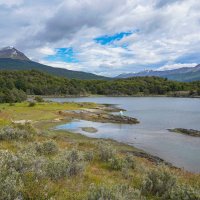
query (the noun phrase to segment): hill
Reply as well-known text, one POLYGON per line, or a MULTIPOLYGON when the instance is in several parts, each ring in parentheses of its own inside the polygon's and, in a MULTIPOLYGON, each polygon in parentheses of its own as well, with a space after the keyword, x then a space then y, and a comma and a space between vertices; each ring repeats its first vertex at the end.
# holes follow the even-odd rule
POLYGON ((63 77, 71 79, 73 78, 76 79, 80 79, 87 80, 91 79, 98 80, 102 80, 109 79, 109 78, 101 76, 95 75, 95 74, 78 71, 69 70, 61 68, 56 68, 41 64, 36 62, 24 60, 20 60, 7 58, 0 58, 0 70, 36 70, 48 73, 52 75, 63 77))
POLYGON ((181 81, 184 82, 188 82, 200 80, 200 65, 195 66, 197 67, 186 67, 172 70, 158 71, 148 70, 137 73, 134 73, 122 74, 116 77, 117 78, 122 78, 135 77, 152 76, 156 76, 170 79, 171 80, 181 81))
POLYGON ((71 79, 73 78, 87 80, 87 79, 102 80, 109 79, 109 78, 101 76, 100 76, 90 73, 80 71, 76 71, 60 68, 56 68, 49 66, 45 65, 32 61, 21 52, 16 49, 13 47, 6 47, 1 49, 0 50, 0 70, 37 70, 48 73, 52 75, 54 75, 71 79))

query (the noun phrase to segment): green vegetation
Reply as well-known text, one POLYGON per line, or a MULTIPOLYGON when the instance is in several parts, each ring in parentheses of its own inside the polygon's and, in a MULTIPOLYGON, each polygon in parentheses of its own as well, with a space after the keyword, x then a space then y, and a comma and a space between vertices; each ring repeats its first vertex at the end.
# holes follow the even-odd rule
MULTIPOLYGON (((196 70, 192 71, 183 73, 177 73, 166 75, 167 78, 171 80, 175 80, 185 82, 196 81, 200 80, 200 70, 196 70)), ((200 67, 200 65, 197 66, 200 67)))
POLYGON ((33 99, 37 102, 44 102, 44 99, 42 97, 38 96, 37 96, 33 99))
MULTIPOLYGON (((1 138, 0 145, 0 165, 1 169, 0 174, 0 199, 59 199, 97 200, 102 199, 119 200, 123 199, 128 200, 160 200, 164 199, 173 200, 177 199, 184 200, 188 199, 193 200, 199 200, 200 185, 194 182, 199 176, 192 175, 188 176, 182 172, 171 169, 166 166, 156 166, 148 161, 133 157, 129 154, 123 153, 116 149, 117 143, 109 141, 103 141, 99 142, 94 139, 90 139, 79 136, 74 137, 66 133, 66 135, 59 131, 50 133, 39 130, 36 131, 30 124, 6 127, 6 137, 1 138), (124 176, 123 171, 124 167, 130 176, 124 176), (26 135, 25 140, 21 140, 21 135, 26 135), (17 132, 20 136, 16 137, 17 132), (72 140, 74 144, 71 145, 72 140)), ((5 129, 0 130, 1 135, 5 135, 5 129)), ((127 147, 120 146, 124 151, 127 147)))
POLYGON ((66 119, 62 118, 59 111, 70 110, 76 110, 86 108, 94 108, 98 105, 91 103, 57 103, 37 102, 34 107, 30 107, 28 102, 23 103, 15 103, 12 107, 8 104, 0 104, 0 144, 0 200, 8 199, 57 199, 62 200, 66 199, 83 200, 97 200, 101 199, 118 200, 161 200, 165 199, 172 200, 198 200, 200 197, 200 176, 197 174, 192 174, 179 169, 175 169, 162 165, 160 166, 148 159, 132 155, 139 150, 127 145, 110 140, 88 138, 82 135, 70 133, 70 132, 52 129, 58 124, 66 122, 66 119), (20 124, 19 120, 30 120, 32 124, 28 123, 20 124), (59 118, 62 121, 54 121, 59 118))
POLYGON ((10 72, 19 70, 28 70, 26 71, 32 70, 36 70, 50 74, 56 76, 63 77, 71 79, 73 78, 85 80, 106 80, 110 78, 108 78, 103 76, 99 76, 95 74, 79 71, 68 70, 63 68, 57 68, 45 65, 29 60, 23 60, 7 58, 0 58, 0 70, 9 70, 10 72))
MULTIPOLYGON (((84 80, 68 79, 56 77, 37 71, 32 70, 30 71, 1 71, 0 74, 0 102, 20 102, 26 99, 26 95, 68 95, 102 95, 160 95, 189 96, 194 96, 199 94, 200 81, 189 83, 185 83, 173 81, 170 81, 164 78, 152 77, 138 77, 126 79, 112 80, 107 81, 105 80, 84 80)), ((43 100, 38 98, 34 99, 38 102, 40 102, 43 100)))

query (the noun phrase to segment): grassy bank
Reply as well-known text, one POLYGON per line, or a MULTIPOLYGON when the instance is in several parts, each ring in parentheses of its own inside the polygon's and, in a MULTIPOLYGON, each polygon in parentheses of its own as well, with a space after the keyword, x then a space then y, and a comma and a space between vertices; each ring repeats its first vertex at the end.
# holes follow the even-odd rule
POLYGON ((47 103, 38 103, 30 108, 30 103, 21 103, 13 105, 5 104, 0 104, 0 164, 1 170, 0 195, 0 199, 12 199, 21 197, 23 199, 81 199, 95 200, 102 199, 120 200, 123 199, 129 200, 154 199, 163 199, 184 200, 188 199, 194 200, 199 199, 200 183, 200 175, 189 173, 182 170, 169 167, 162 164, 141 156, 134 156, 141 151, 130 146, 110 140, 97 139, 89 138, 79 134, 74 134, 67 131, 57 131, 53 129, 56 125, 67 122, 65 118, 59 115, 59 111, 72 110, 77 110, 87 108, 94 108, 98 105, 91 103, 47 103), (12 125, 12 121, 18 123, 20 120, 30 120, 32 125, 12 125), (4 128, 7 125, 13 128, 4 128))

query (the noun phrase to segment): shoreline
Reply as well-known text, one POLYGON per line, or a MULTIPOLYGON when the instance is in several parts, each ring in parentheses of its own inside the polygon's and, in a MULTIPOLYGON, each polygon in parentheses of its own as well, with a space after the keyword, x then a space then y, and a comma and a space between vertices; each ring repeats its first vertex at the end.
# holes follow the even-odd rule
MULTIPOLYGON (((1 157, 6 161, 6 165, 10 166, 10 162, 7 158, 9 154, 15 161, 19 159, 22 161, 22 167, 27 171, 19 170, 19 178, 23 181, 20 189, 26 197, 32 198, 36 196, 41 199, 47 194, 54 195, 50 197, 57 199, 66 199, 66 197, 70 199, 83 199, 88 194, 88 190, 91 186, 106 185, 106 187, 127 186, 135 191, 140 191, 145 185, 145 181, 148 180, 151 174, 158 175, 155 181, 160 180, 163 176, 177 181, 177 187, 182 186, 191 188, 198 192, 200 187, 197 183, 200 183, 200 175, 198 171, 185 170, 184 168, 177 168, 172 164, 145 150, 135 147, 136 144, 126 143, 120 139, 96 138, 86 134, 80 134, 82 130, 75 132, 68 130, 58 130, 56 127, 70 122, 69 118, 59 115, 59 111, 92 110, 97 111, 98 104, 94 103, 56 102, 38 102, 32 107, 29 106, 29 102, 24 102, 11 105, 7 104, 0 104, 0 123, 2 138, 0 142, 1 157), (21 125, 14 122, 19 123, 29 122, 30 124, 21 125), (106 161, 104 158, 108 155, 106 161), (7 127, 11 128, 5 129, 7 127)), ((107 112, 111 111, 108 105, 101 105, 107 112)), ((8 178, 13 177, 7 169, 8 178)), ((89 127, 90 123, 85 126, 82 123, 82 127, 89 127)), ((156 194, 150 199, 157 199, 156 194)), ((91 129, 85 129, 93 132, 97 130, 91 129)), ((17 185, 18 176, 14 179, 17 185)), ((15 167, 19 167, 17 162, 15 167)), ((120 133, 123 135, 125 130, 120 133)), ((162 183, 165 184, 165 178, 162 183)), ((148 197, 148 194, 143 197, 148 197)), ((106 128, 104 132, 106 135, 106 128)))
MULTIPOLYGON (((67 123, 74 119, 75 117, 74 118, 68 117, 63 116, 58 113, 61 111, 66 111, 68 110, 70 112, 76 110, 84 110, 84 109, 92 111, 92 109, 96 111, 97 111, 97 107, 100 107, 106 110, 106 112, 114 112, 115 109, 117 109, 117 112, 122 109, 116 107, 112 105, 97 104, 91 103, 90 104, 86 103, 74 103, 68 102, 64 103, 52 102, 47 102, 37 103, 35 107, 30 107, 28 106, 28 102, 23 102, 25 103, 20 103, 13 106, 9 106, 8 104, 3 104, 4 109, 3 108, 3 112, 0 114, 4 114, 4 110, 8 113, 8 110, 11 115, 13 115, 13 110, 18 110, 17 114, 14 118, 13 116, 13 121, 16 121, 31 120, 31 124, 32 124, 37 128, 43 130, 49 130, 49 129, 61 124, 67 123), (18 114, 21 113, 20 115, 18 114)), ((157 156, 155 156, 147 152, 127 143, 123 143, 126 147, 130 147, 136 156, 141 158, 145 158, 155 163, 164 163, 173 168, 177 168, 177 167, 161 158, 157 156)), ((3 125, 7 125, 11 124, 11 121, 6 120, 5 123, 0 124, 3 125)), ((196 174, 196 172, 181 170, 194 174, 196 174)), ((118 141, 115 141, 119 144, 122 144, 122 142, 118 141)), ((106 118, 105 123, 109 123, 106 118)), ((71 134, 75 135, 72 131, 71 134)), ((66 133, 70 131, 64 131, 66 133)))
MULTIPOLYGON (((94 138, 98 140, 113 141, 116 143, 125 145, 134 149, 136 150, 128 151, 122 151, 122 153, 129 153, 137 157, 146 159, 156 165, 164 164, 173 169, 183 170, 183 171, 194 174, 198 174, 200 173, 196 172, 189 171, 180 167, 178 167, 160 157, 152 154, 146 151, 136 147, 126 142, 122 142, 112 139, 98 138, 94 138)), ((84 111, 83 113, 79 115, 79 112, 77 115, 76 110, 73 116, 71 111, 66 112, 68 113, 61 113, 61 117, 62 115, 67 121, 67 123, 69 123, 74 120, 78 119, 79 120, 85 120, 93 122, 108 123, 118 123, 120 122, 115 122, 109 121, 106 119, 107 121, 103 121, 99 120, 92 118, 94 119, 89 118, 89 119, 84 117, 84 111)), ((116 107, 112 104, 107 106, 111 108, 110 110, 107 110, 105 106, 104 108, 104 104, 96 104, 98 105, 98 109, 106 109, 105 112, 118 112, 114 110, 116 107)), ((87 109, 94 114, 97 112, 95 109, 87 109)), ((81 133, 77 133, 87 138, 92 138, 88 136, 81 133)), ((75 134, 75 133, 69 130, 64 130, 60 129, 63 131, 70 132, 71 134, 75 134)), ((127 123, 121 122, 122 124, 126 124, 127 123)), ((122 109, 118 108, 116 108, 120 110, 122 109)), ((132 124, 136 124, 138 123, 134 123, 132 124)), ((87 128, 89 127, 85 127, 83 128, 87 128)))
POLYGON ((35 96, 39 96, 43 98, 80 98, 95 97, 93 98, 98 97, 145 97, 143 98, 150 97, 158 97, 175 98, 200 98, 200 96, 181 96, 165 95, 28 95, 28 98, 34 98, 35 96))
MULTIPOLYGON (((186 173, 195 174, 200 174, 198 173, 192 172, 181 168, 173 165, 173 164, 163 159, 158 156, 156 156, 145 151, 132 145, 125 142, 121 142, 113 139, 107 138, 109 139, 103 138, 95 138, 87 136, 81 133, 76 133, 69 131, 71 130, 67 130, 57 129, 59 130, 54 129, 55 131, 66 132, 72 134, 78 134, 86 138, 90 139, 94 139, 98 141, 110 141, 120 146, 125 146, 129 148, 134 148, 131 150, 118 150, 122 153, 129 153, 139 158, 145 159, 152 163, 156 165, 156 166, 164 164, 172 169, 174 169, 186 172, 186 173)), ((70 123, 69 121, 68 123, 70 123)))

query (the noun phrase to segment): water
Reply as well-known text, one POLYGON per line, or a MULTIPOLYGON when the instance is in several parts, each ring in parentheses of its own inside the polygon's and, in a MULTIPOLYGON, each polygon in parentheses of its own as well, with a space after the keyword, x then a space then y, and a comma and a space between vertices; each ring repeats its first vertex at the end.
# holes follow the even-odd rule
POLYGON ((111 138, 121 142, 124 142, 144 150, 152 154, 160 157, 178 167, 184 168, 189 171, 200 173, 200 138, 169 132, 167 129, 176 128, 184 128, 200 130, 200 99, 182 98, 152 97, 90 97, 86 98, 55 98, 50 100, 61 102, 67 101, 82 102, 90 102, 114 104, 127 110, 124 114, 130 116, 135 117, 140 120, 140 124, 134 125, 124 125, 105 123, 97 123, 85 121, 74 121, 68 124, 59 126, 58 128, 65 129, 71 129, 72 131, 84 134, 90 137, 105 138, 111 138), (82 131, 80 127, 94 127, 98 129, 98 133, 89 133, 82 131))

